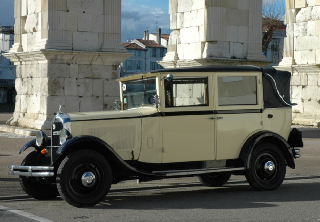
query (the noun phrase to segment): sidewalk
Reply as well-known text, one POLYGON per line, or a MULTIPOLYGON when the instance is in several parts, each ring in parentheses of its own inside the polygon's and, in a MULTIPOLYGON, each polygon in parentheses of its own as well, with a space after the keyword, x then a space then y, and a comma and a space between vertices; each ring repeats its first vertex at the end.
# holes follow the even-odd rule
POLYGON ((6 125, 6 123, 13 115, 13 113, 9 112, 0 112, 0 133, 1 131, 4 132, 13 133, 21 135, 30 136, 35 136, 38 130, 30 129, 23 128, 19 127, 10 126, 6 125))

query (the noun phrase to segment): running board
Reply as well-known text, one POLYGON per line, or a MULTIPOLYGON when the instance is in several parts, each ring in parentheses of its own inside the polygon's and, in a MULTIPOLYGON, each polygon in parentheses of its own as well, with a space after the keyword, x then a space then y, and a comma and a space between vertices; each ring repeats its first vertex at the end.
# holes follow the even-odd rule
POLYGON ((225 167, 221 168, 215 168, 201 169, 185 170, 181 170, 163 171, 153 171, 152 173, 158 176, 164 176, 168 177, 173 176, 182 176, 195 175, 213 173, 223 172, 240 171, 245 170, 245 168, 244 167, 236 168, 230 168, 225 167))

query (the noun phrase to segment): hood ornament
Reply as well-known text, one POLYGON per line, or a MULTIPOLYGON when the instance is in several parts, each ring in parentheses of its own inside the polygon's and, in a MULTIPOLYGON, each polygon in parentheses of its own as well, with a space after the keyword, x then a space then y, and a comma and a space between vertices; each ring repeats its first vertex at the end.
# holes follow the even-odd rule
POLYGON ((61 112, 62 105, 59 105, 59 108, 58 113, 62 113, 61 112))

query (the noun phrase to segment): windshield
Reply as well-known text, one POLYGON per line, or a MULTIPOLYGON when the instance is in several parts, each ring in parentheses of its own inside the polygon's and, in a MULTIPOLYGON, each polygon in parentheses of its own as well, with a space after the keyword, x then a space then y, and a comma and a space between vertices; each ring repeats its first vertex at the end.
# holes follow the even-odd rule
POLYGON ((124 110, 147 105, 153 105, 153 99, 156 94, 157 94, 156 87, 156 78, 148 78, 144 79, 136 80, 124 82, 122 83, 123 107, 124 110))

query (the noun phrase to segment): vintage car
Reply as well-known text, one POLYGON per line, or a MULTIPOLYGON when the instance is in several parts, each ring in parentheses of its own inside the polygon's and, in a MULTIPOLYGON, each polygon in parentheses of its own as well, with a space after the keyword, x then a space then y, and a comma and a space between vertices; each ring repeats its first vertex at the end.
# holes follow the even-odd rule
POLYGON ((105 198, 112 185, 124 180, 137 179, 144 181, 171 178, 197 176, 202 183, 207 186, 218 187, 224 185, 232 174, 244 175, 251 186, 257 190, 273 190, 282 184, 286 173, 286 166, 295 169, 295 158, 300 157, 300 150, 295 148, 303 146, 301 132, 296 129, 291 130, 292 106, 290 99, 290 73, 269 68, 260 68, 252 66, 211 66, 168 69, 130 76, 119 79, 120 89, 120 101, 115 102, 115 111, 67 113, 58 112, 52 120, 51 135, 47 135, 42 131, 21 149, 20 154, 32 146, 35 150, 28 154, 20 166, 13 165, 9 166, 10 174, 20 176, 21 185, 25 192, 36 199, 52 199, 59 195, 70 204, 77 207, 93 206, 105 198))

